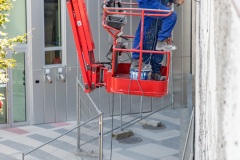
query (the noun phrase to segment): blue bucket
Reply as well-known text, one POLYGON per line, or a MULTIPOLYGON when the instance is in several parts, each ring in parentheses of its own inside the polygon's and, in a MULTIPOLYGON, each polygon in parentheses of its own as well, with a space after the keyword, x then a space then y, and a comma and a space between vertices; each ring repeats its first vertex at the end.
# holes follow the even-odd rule
MULTIPOLYGON (((151 78, 151 70, 143 70, 141 71, 141 75, 140 79, 143 80, 150 80, 151 78)), ((130 79, 137 80, 138 78, 138 72, 139 74, 138 69, 130 69, 130 79)))

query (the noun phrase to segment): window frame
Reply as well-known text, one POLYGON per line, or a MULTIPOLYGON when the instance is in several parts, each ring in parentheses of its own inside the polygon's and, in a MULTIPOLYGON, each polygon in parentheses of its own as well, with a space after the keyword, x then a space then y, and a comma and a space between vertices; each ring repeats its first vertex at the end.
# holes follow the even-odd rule
MULTIPOLYGON (((66 5, 65 0, 60 0, 61 6, 61 46, 56 46, 46 47, 45 44, 45 33, 44 36, 44 65, 44 69, 45 67, 49 68, 56 67, 61 67, 66 66, 66 5), (62 55, 61 64, 46 64, 45 57, 47 55, 45 55, 47 51, 61 51, 62 55)), ((43 10, 43 17, 44 15, 44 8, 43 10)), ((43 0, 43 4, 45 4, 44 1, 45 0, 43 0)), ((45 27, 45 25, 42 26, 45 27)), ((44 29, 45 31, 45 28, 44 29)))

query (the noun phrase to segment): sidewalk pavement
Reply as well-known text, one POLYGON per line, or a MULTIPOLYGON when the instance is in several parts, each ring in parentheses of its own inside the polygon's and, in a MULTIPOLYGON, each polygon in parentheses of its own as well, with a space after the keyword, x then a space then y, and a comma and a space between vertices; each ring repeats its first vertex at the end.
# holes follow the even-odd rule
MULTIPOLYGON (((112 140, 112 146, 111 145, 111 139, 110 134, 104 136, 103 146, 104 156, 104 160, 108 160, 111 159, 110 156, 111 147, 112 147, 112 156, 112 160, 179 160, 184 145, 186 130, 183 131, 183 128, 187 128, 187 124, 181 124, 181 122, 187 122, 182 120, 182 118, 187 118, 186 114, 187 110, 182 109, 180 110, 169 110, 158 112, 147 118, 153 120, 160 121, 164 124, 165 128, 156 128, 147 126, 137 123, 128 128, 134 132, 134 136, 132 137, 136 143, 126 143, 126 141, 116 140, 112 140)), ((63 122, 47 124, 32 125, 17 127, 6 128, 0 129, 0 160, 10 160, 21 159, 21 153, 26 152, 37 147, 54 138, 61 135, 61 131, 66 130, 66 131, 76 127, 76 121, 72 121, 68 122, 63 122)), ((62 158, 56 157, 59 155, 54 155, 56 160, 62 158)), ((74 148, 73 144, 68 144, 73 146, 74 148)))

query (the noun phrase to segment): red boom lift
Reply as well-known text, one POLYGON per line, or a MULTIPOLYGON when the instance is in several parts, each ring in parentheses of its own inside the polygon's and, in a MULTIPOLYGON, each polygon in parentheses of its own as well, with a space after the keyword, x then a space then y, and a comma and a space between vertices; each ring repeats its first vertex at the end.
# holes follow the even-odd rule
POLYGON ((113 43, 111 49, 111 61, 107 62, 96 62, 94 56, 94 44, 89 21, 84 0, 67 0, 67 5, 74 37, 84 84, 85 92, 88 93, 99 87, 105 86, 107 91, 111 93, 119 93, 124 94, 145 96, 158 97, 162 97, 168 93, 169 72, 170 64, 170 52, 165 52, 149 50, 143 50, 143 45, 144 16, 168 16, 173 13, 170 11, 133 8, 130 7, 122 8, 121 5, 132 6, 138 4, 134 3, 122 2, 117 2, 114 0, 107 1, 105 0, 102 7, 103 11, 102 20, 102 25, 113 38, 113 43), (141 80, 141 74, 138 74, 137 79, 131 79, 129 74, 131 63, 123 63, 118 60, 119 55, 129 53, 138 51, 140 55, 138 73, 142 73, 142 53, 160 54, 164 54, 166 58, 166 63, 161 68, 161 75, 166 76, 165 80, 160 81, 148 80, 141 80), (122 38, 126 40, 135 38, 131 35, 123 35, 123 28, 126 21, 126 16, 141 16, 142 21, 141 24, 141 33, 140 48, 139 50, 128 48, 120 42, 122 38), (118 4, 118 8, 114 6, 118 4))

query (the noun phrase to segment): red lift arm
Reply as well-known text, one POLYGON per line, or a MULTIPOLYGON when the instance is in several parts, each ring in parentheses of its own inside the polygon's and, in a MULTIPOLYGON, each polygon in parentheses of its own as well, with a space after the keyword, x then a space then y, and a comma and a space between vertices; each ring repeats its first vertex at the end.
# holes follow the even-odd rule
MULTIPOLYGON (((67 5, 69 14, 78 56, 80 66, 84 83, 85 92, 88 93, 99 87, 104 86, 106 87, 107 92, 146 96, 161 97, 168 93, 169 70, 170 62, 170 52, 164 52, 149 50, 143 50, 143 38, 144 16, 167 16, 171 15, 172 11, 142 9, 136 8, 121 8, 109 7, 109 1, 104 0, 103 7, 103 13, 102 24, 103 26, 113 38, 112 53, 112 58, 111 67, 106 67, 103 63, 95 61, 94 54, 94 44, 84 0, 67 0, 67 5), (131 63, 118 63, 118 55, 124 53, 130 53, 133 52, 139 52, 140 55, 139 66, 142 66, 142 53, 161 54, 166 55, 166 64, 161 67, 161 74, 167 78, 161 81, 145 80, 141 80, 140 74, 138 74, 138 78, 135 80, 129 78, 130 68, 131 63), (125 22, 125 16, 141 16, 142 21, 141 26, 141 32, 140 49, 138 50, 119 46, 119 40, 122 36, 126 39, 132 39, 135 37, 131 35, 124 35, 122 30, 125 22)), ((124 5, 137 5, 134 3, 121 3, 124 5)), ((120 2, 111 1, 115 4, 119 4, 120 2)), ((139 73, 141 73, 141 67, 139 67, 139 73)))

